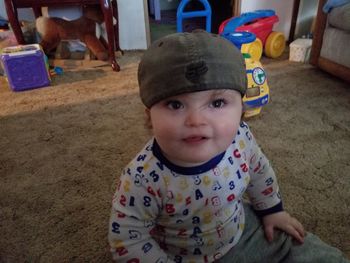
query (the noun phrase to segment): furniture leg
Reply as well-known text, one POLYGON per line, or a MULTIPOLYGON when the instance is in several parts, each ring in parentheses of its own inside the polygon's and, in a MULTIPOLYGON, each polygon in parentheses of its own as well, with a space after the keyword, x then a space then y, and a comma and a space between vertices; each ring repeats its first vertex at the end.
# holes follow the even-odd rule
POLYGON ((113 15, 116 20, 116 25, 114 25, 115 43, 115 45, 116 51, 120 51, 123 55, 123 52, 120 47, 119 40, 119 16, 118 9, 117 0, 112 0, 112 5, 113 15))
POLYGON ((13 4, 11 0, 5 0, 5 6, 9 21, 13 31, 18 44, 25 44, 25 42, 21 28, 20 24, 18 20, 18 15, 16 7, 13 4))
POLYGON ((161 15, 160 4, 159 0, 154 0, 155 17, 155 20, 159 21, 160 19, 161 21, 161 15))
POLYGON ((110 0, 100 0, 101 9, 102 9, 104 15, 104 19, 106 27, 108 42, 108 47, 109 55, 113 70, 116 71, 120 71, 120 67, 116 61, 115 54, 114 49, 115 51, 115 46, 114 48, 115 42, 114 36, 113 21, 113 13, 111 5, 110 0))
POLYGON ((157 21, 161 20, 161 17, 160 4, 159 0, 149 0, 149 11, 151 15, 154 15, 156 21, 157 19, 157 21))

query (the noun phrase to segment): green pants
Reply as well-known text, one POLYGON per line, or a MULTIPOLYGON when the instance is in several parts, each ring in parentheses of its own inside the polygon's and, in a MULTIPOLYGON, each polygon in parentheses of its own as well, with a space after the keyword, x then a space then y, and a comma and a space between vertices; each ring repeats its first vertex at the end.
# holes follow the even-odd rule
POLYGON ((242 236, 238 244, 231 249, 226 255, 217 262, 222 263, 281 263, 279 262, 288 263, 350 263, 345 257, 340 250, 337 249, 328 245, 322 241, 316 236, 310 233, 307 233, 304 244, 300 245, 298 242, 294 241, 292 237, 281 231, 275 231, 274 241, 270 243, 266 240, 262 224, 260 220, 255 214, 252 208, 249 204, 245 204, 246 226, 242 236))

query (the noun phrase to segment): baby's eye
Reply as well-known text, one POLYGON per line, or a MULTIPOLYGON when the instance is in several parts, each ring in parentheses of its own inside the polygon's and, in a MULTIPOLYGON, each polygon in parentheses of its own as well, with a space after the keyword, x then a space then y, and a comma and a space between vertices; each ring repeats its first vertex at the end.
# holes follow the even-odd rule
POLYGON ((171 101, 169 101, 166 103, 167 107, 173 110, 177 110, 178 109, 183 108, 183 104, 179 101, 175 100, 171 101))
POLYGON ((217 99, 213 101, 212 101, 210 105, 211 107, 216 108, 222 108, 225 104, 225 103, 224 99, 217 99))

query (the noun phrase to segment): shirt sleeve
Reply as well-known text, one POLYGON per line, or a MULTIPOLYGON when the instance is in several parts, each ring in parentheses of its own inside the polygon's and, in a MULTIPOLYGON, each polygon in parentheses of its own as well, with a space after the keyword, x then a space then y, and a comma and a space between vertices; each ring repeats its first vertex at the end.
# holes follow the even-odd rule
POLYGON ((283 211, 282 199, 279 191, 279 187, 275 173, 268 160, 257 143, 247 124, 243 122, 241 125, 243 132, 243 137, 247 145, 245 154, 249 168, 249 174, 251 179, 247 189, 247 193, 258 216, 263 216, 281 211, 283 211))
POLYGON ((146 182, 149 180, 140 174, 132 174, 129 170, 124 171, 117 186, 117 190, 113 198, 111 215, 109 223, 109 231, 108 238, 112 255, 115 261, 128 263, 155 262, 159 263, 172 262, 154 239, 151 234, 156 229, 155 220, 158 214, 159 208, 159 199, 157 199, 157 191, 146 182))

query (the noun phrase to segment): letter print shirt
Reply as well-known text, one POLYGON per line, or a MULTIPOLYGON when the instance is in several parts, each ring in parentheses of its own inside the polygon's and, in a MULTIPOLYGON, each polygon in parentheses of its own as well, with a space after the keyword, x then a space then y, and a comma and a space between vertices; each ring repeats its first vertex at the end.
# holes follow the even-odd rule
POLYGON ((226 151, 204 164, 194 167, 179 167, 169 162, 162 154, 155 140, 151 139, 124 170, 117 185, 117 189, 112 202, 112 209, 109 227, 109 240, 113 257, 119 262, 137 263, 142 262, 148 263, 153 262, 212 262, 220 258, 238 242, 243 232, 245 221, 242 200, 242 195, 246 192, 257 213, 263 215, 283 210, 277 182, 273 171, 268 161, 256 143, 247 125, 242 122, 235 138, 226 151))

